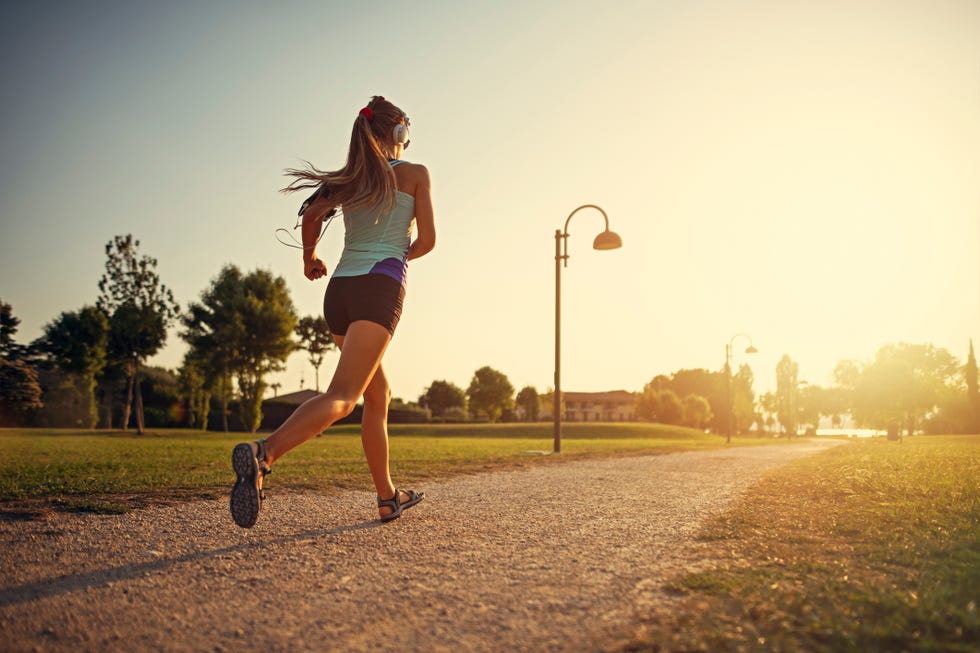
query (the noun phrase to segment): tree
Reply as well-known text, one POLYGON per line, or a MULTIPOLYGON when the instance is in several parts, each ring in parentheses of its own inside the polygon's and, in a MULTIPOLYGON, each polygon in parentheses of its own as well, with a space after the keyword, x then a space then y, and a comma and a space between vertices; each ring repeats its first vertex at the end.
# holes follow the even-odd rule
POLYGON ((665 389, 658 394, 657 401, 657 421, 664 424, 679 425, 683 423, 684 416, 683 405, 675 392, 670 389, 665 389))
POLYGON ((190 349, 185 353, 183 361, 178 373, 178 387, 184 403, 185 422, 188 427, 207 431, 207 420, 210 410, 211 388, 208 387, 206 371, 199 361, 194 350, 190 349))
POLYGON ((689 394, 684 398, 683 402, 684 424, 692 428, 701 429, 705 428, 713 417, 709 402, 703 397, 699 395, 689 394))
POLYGON ((777 418, 784 431, 790 437, 797 435, 798 389, 798 365, 788 355, 784 355, 777 364, 776 369, 777 386, 776 390, 777 418))
POLYGON ((300 339, 300 347, 309 353, 309 360, 315 371, 316 391, 319 392, 319 368, 322 363, 325 353, 336 347, 326 320, 321 316, 309 316, 301 318, 295 330, 300 339))
POLYGON ((712 372, 702 368, 682 369, 675 372, 669 377, 663 376, 655 377, 654 381, 657 389, 661 390, 669 388, 679 397, 686 397, 690 395, 696 395, 705 398, 709 404, 711 417, 709 422, 706 426, 719 433, 726 432, 728 417, 727 390, 727 381, 724 371, 712 372))
POLYGON ((143 372, 143 392, 147 426, 170 428, 183 425, 183 414, 178 375, 166 368, 157 366, 145 366, 143 372))
POLYGON ((897 343, 884 346, 877 353, 873 362, 861 368, 854 390, 854 417, 861 424, 895 433, 904 428, 908 434, 914 433, 927 414, 934 412, 954 393, 962 393, 960 367, 954 356, 948 351, 930 344, 897 343))
POLYGON ((106 271, 99 282, 100 295, 96 305, 109 315, 109 356, 125 367, 128 387, 122 427, 128 429, 134 390, 136 403, 137 427, 139 434, 144 433, 143 403, 140 385, 140 370, 145 361, 162 347, 166 340, 167 330, 179 314, 179 308, 170 290, 162 284, 156 271, 157 259, 138 253, 140 242, 129 235, 116 237, 106 245, 106 271))
POLYGON ((20 426, 31 412, 42 408, 43 404, 41 400, 42 393, 37 370, 26 362, 20 360, 10 361, 0 358, 0 426, 20 426))
POLYGON ((821 414, 823 414, 825 393, 823 388, 819 386, 806 384, 798 392, 798 409, 797 414, 801 424, 809 429, 811 426, 814 430, 818 429, 821 414))
POLYGON ((800 392, 800 416, 804 423, 811 424, 816 428, 820 417, 831 417, 833 428, 839 428, 842 423, 842 416, 849 412, 850 400, 850 393, 848 389, 839 386, 829 387, 824 387, 813 385, 808 385, 800 392))
POLYGON ((644 388, 644 390, 637 395, 634 406, 635 415, 639 419, 652 422, 656 420, 658 409, 658 396, 660 391, 654 388, 651 388, 649 382, 644 388))
POLYGON ((32 348, 46 357, 46 363, 61 373, 49 391, 53 395, 47 403, 62 414, 53 416, 53 423, 94 429, 98 421, 98 411, 95 394, 96 379, 105 366, 109 324, 104 311, 93 306, 87 306, 75 312, 64 312, 52 322, 44 326, 43 336, 33 343, 32 348))
POLYGON ((467 392, 470 408, 476 414, 482 413, 486 415, 490 422, 495 422, 505 410, 510 410, 513 406, 514 388, 504 374, 488 366, 484 366, 475 372, 467 392))
POLYGON ((284 280, 260 269, 244 276, 234 265, 224 267, 208 289, 203 292, 200 303, 192 303, 183 320, 185 329, 181 337, 191 345, 196 360, 208 376, 215 380, 222 403, 223 427, 228 430, 227 409, 230 393, 230 381, 233 376, 238 380, 240 416, 245 427, 254 432, 261 422, 261 403, 266 386, 263 379, 266 374, 283 369, 284 362, 296 346, 291 336, 297 324, 297 316, 284 280))
POLYGON ((240 397, 240 413, 243 424, 254 434, 262 421, 261 405, 266 388, 264 378, 267 373, 281 371, 290 353, 295 350, 296 344, 291 337, 297 325, 297 315, 284 279, 264 270, 255 270, 244 277, 244 286, 239 309, 245 335, 238 352, 238 363, 236 367, 240 397))
POLYGON ((434 417, 444 418, 451 409, 458 409, 465 410, 466 404, 466 393, 453 383, 443 380, 436 380, 419 396, 418 404, 424 408, 429 409, 434 417))
POLYGON ((539 415, 540 407, 539 395, 535 387, 529 386, 525 386, 517 395, 516 400, 516 404, 523 409, 526 421, 537 421, 539 415))
MULTIPOLYGON (((243 338, 244 326, 236 308, 244 285, 243 276, 237 267, 229 265, 224 267, 206 290, 202 292, 200 303, 191 303, 186 314, 182 318, 183 330, 180 335, 190 347, 188 354, 189 361, 203 377, 203 389, 207 394, 206 407, 215 395, 220 403, 223 431, 228 432, 228 406, 232 392, 232 378, 238 362, 238 344, 243 338)), ((202 428, 207 428, 207 417, 205 412, 202 428)))
POLYGON ((0 301, 0 426, 15 426, 23 424, 32 412, 42 407, 42 391, 37 370, 30 362, 21 359, 24 349, 15 343, 14 339, 20 320, 13 315, 11 304, 0 301))
POLYGON ((668 381, 666 377, 658 376, 645 385, 644 389, 636 399, 635 410, 638 417, 645 420, 665 424, 682 424, 684 420, 684 410, 683 405, 677 395, 671 388, 667 387, 668 381))
POLYGON ((732 377, 732 413, 735 420, 732 431, 736 436, 750 426, 756 418, 755 409, 755 397, 753 387, 754 375, 751 369, 746 363, 739 367, 738 373, 732 377))
POLYGON ((20 358, 21 349, 14 341, 14 336, 18 329, 21 320, 13 315, 11 304, 0 301, 0 358, 11 361, 20 358))
POLYGON ((762 417, 762 421, 765 425, 766 430, 772 435, 774 424, 775 426, 778 412, 778 403, 775 393, 771 392, 767 392, 759 396, 758 402, 758 406, 762 417))
POLYGON ((850 360, 841 360, 835 367, 833 374, 836 383, 841 387, 848 389, 854 389, 861 371, 860 366, 856 361, 850 360))

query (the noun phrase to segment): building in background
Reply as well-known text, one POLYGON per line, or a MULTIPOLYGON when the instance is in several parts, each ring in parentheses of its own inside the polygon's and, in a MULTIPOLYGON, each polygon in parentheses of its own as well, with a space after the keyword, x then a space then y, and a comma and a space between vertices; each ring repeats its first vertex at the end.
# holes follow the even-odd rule
MULTIPOLYGON (((562 420, 569 422, 628 422, 635 421, 635 405, 637 394, 623 390, 602 392, 563 392, 564 414, 562 420)), ((553 416, 551 395, 547 395, 546 399, 542 399, 539 420, 551 420, 553 416)))

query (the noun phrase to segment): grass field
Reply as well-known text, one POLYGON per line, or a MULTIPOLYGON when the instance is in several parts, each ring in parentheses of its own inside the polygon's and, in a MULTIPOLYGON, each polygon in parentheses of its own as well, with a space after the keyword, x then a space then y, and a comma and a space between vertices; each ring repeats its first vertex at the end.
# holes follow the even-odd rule
POLYGON ((912 651, 977 652, 980 645, 980 436, 919 436, 900 443, 878 439, 855 442, 791 464, 768 475, 731 512, 707 526, 701 537, 716 547, 721 561, 710 570, 678 578, 668 587, 680 596, 680 603, 643 615, 625 651, 792 651, 861 652, 912 651))
MULTIPOLYGON (((47 503, 63 509, 116 513, 149 502, 223 495, 234 479, 229 463, 231 448, 252 435, 175 430, 154 432, 141 436, 124 432, 0 429, 0 509, 25 502, 47 503)), ((565 424, 560 458, 529 453, 552 450, 552 424, 391 425, 391 472, 401 486, 467 473, 553 463, 574 458, 630 455, 725 447, 724 438, 695 430, 654 424, 565 424)), ((347 488, 370 489, 371 483, 361 449, 358 426, 341 426, 291 452, 277 464, 269 487, 316 490, 324 493, 347 488)), ((769 443, 774 441, 736 438, 734 444, 742 446, 769 443)))

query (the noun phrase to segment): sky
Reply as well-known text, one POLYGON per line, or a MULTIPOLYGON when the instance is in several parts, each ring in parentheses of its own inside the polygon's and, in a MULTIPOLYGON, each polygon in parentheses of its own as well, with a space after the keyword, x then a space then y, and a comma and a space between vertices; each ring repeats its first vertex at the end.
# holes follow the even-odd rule
MULTIPOLYGON (((16 340, 28 344, 59 314, 96 302, 107 244, 116 234, 134 234, 183 308, 198 298, 225 265, 268 270, 285 278, 299 315, 320 315, 325 284, 304 279, 299 251, 278 244, 273 231, 293 226, 301 196, 280 194, 283 170, 308 160, 327 170, 343 166, 353 121, 371 95, 385 95, 412 117, 412 143, 404 158, 427 165, 433 181, 438 243, 432 254, 411 263, 405 312, 384 363, 395 396, 414 401, 434 379, 465 387, 485 364, 505 373, 517 390, 529 384, 543 392, 554 386, 555 234, 578 206, 599 205, 624 243, 617 251, 590 249, 603 224, 599 211, 582 209, 569 221, 569 265, 562 269, 562 388, 566 391, 640 390, 652 377, 685 368, 721 369, 731 341, 734 365, 751 364, 759 393, 774 388, 777 360, 789 354, 810 384, 829 385, 838 360, 870 360, 888 342, 934 343, 965 361, 970 339, 980 346, 980 3, 975 0, 784 0, 404 2, 60 1, 0 3, 0 297, 22 321, 16 340)), ((314 387, 313 369, 299 351, 268 381, 281 383, 280 393, 314 387)), ((175 328, 153 364, 177 369, 186 349, 175 328)), ((330 269, 341 253, 342 225, 335 223, 318 250, 330 269)), ((338 355, 330 353, 320 373, 324 389, 338 355)))

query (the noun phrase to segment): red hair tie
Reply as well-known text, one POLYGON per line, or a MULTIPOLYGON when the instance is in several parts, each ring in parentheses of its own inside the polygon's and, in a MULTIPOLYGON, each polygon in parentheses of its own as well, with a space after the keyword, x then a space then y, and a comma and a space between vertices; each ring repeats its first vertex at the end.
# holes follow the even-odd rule
POLYGON ((365 107, 360 110, 359 115, 366 117, 369 122, 373 120, 374 114, 373 110, 369 107, 365 107))

